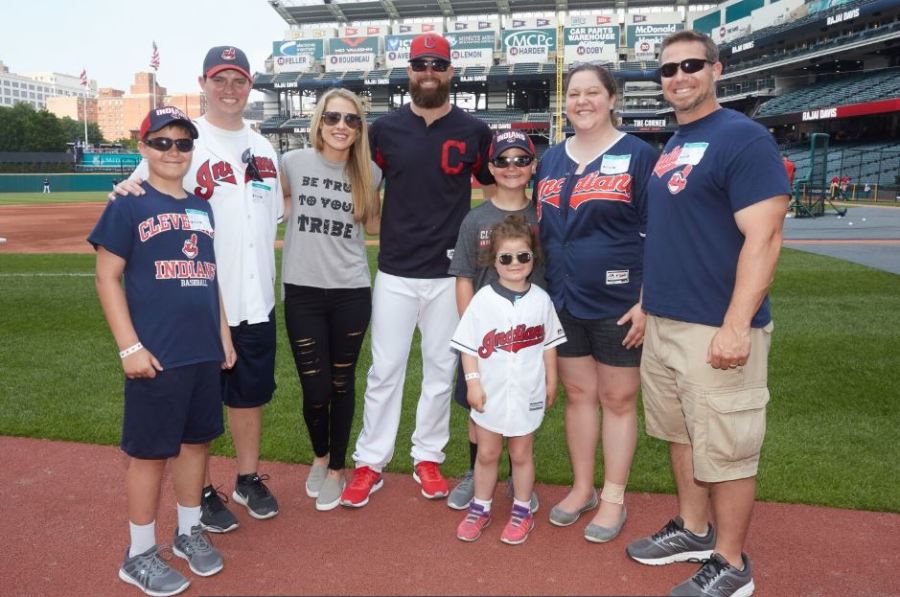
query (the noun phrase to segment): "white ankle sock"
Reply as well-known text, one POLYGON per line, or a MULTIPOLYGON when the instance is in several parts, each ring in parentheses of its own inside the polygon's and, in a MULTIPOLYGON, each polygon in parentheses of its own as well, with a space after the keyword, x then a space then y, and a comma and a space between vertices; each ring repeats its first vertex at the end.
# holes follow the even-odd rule
POLYGON ((129 526, 131 543, 129 550, 129 557, 133 557, 145 552, 156 545, 155 526, 155 520, 145 525, 139 525, 129 522, 129 526))
POLYGON ((492 500, 482 500, 476 497, 473 497, 473 503, 481 506, 486 514, 491 512, 492 500))
POLYGON ((195 507, 187 507, 177 503, 178 533, 180 535, 186 535, 190 536, 192 527, 200 524, 201 512, 201 508, 199 505, 195 507))
POLYGON ((514 506, 518 506, 525 509, 530 512, 531 510, 530 500, 524 502, 514 499, 513 502, 514 506))

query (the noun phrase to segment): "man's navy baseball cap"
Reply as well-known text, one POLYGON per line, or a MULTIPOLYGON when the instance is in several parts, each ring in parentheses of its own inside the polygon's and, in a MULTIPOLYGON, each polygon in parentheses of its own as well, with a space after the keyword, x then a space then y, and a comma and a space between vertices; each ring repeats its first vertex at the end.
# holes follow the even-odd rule
POLYGON ((535 156, 535 149, 534 145, 528 136, 519 130, 513 130, 512 129, 498 131, 494 134, 489 151, 489 159, 493 160, 494 158, 499 156, 505 151, 512 148, 518 148, 523 150, 533 157, 535 156))
POLYGON ((210 77, 220 72, 227 70, 235 70, 239 72, 249 79, 252 79, 249 62, 245 53, 241 50, 233 46, 218 46, 210 49, 207 54, 203 64, 203 72, 205 77, 210 77))
POLYGON ((430 58, 439 59, 451 62, 449 43, 447 39, 440 35, 435 33, 425 33, 413 39, 410 45, 410 55, 409 60, 411 61, 423 58, 430 58))
POLYGON ((163 106, 150 111, 142 123, 140 129, 140 138, 145 139, 148 134, 159 130, 169 125, 177 123, 185 127, 189 132, 193 139, 197 139, 199 135, 198 130, 189 117, 182 111, 178 108, 173 106, 163 106))

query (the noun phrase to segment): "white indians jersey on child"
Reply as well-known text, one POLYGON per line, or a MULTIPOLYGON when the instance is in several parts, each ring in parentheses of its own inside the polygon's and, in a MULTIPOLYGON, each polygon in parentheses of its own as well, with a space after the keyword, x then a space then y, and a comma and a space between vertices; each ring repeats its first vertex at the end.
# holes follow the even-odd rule
MULTIPOLYGON (((275 304, 274 286, 275 274, 274 246, 278 221, 282 218, 284 206, 276 153, 268 141, 247 126, 237 132, 216 128, 201 117, 194 121, 199 131, 190 168, 183 181, 186 190, 210 202, 216 223, 215 244, 220 288, 229 325, 235 326, 245 321, 251 324, 266 322, 275 304), (242 158, 248 147, 255 158, 256 167, 262 181, 252 179, 242 158)), ((146 179, 149 173, 146 161, 142 161, 130 178, 146 179)))
POLYGON ((470 415, 474 422, 485 429, 509 437, 527 435, 539 427, 545 413, 546 383, 543 353, 567 340, 549 295, 535 284, 523 295, 517 295, 496 282, 483 288, 476 293, 462 317, 451 341, 451 347, 478 358, 480 381, 486 396, 484 412, 480 413, 472 409, 470 415))

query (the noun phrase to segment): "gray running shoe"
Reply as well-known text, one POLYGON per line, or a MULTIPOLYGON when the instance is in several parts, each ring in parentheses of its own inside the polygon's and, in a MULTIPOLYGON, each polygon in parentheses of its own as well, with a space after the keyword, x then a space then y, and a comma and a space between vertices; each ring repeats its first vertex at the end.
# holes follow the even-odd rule
MULTIPOLYGON (((532 491, 530 502, 530 510, 532 514, 536 514, 540 506, 539 500, 536 491, 532 491)), ((515 495, 515 490, 513 480, 511 476, 507 479, 507 498, 513 499, 515 495)))
POLYGON ((278 502, 263 482, 269 479, 268 475, 261 475, 254 474, 250 480, 244 483, 238 482, 232 495, 235 502, 246 507, 251 517, 258 519, 268 519, 278 514, 278 502))
POLYGON ((201 523, 207 531, 215 533, 226 533, 235 529, 239 526, 238 520, 236 518, 224 504, 229 500, 226 496, 210 485, 204 488, 201 499, 201 523))
POLYGON ((148 595, 155 597, 167 597, 181 593, 189 587, 190 583, 182 574, 168 566, 160 556, 158 546, 154 546, 145 552, 131 558, 126 550, 123 563, 118 573, 120 579, 138 588, 148 595))
POLYGON ((447 502, 448 507, 455 510, 467 510, 474 496, 474 471, 468 470, 463 477, 449 495, 447 502))
POLYGON ((306 493, 309 497, 314 498, 318 497, 321 488, 325 480, 328 469, 326 465, 319 465, 313 464, 310 468, 306 481, 305 487, 306 493))
POLYGON ((659 531, 652 536, 639 539, 631 543, 626 549, 627 554, 637 562, 649 565, 662 565, 677 562, 703 562, 709 559, 712 555, 716 540, 715 528, 711 524, 706 536, 701 537, 684 528, 683 521, 680 515, 671 520, 659 531))
POLYGON ((340 503, 341 496, 346 484, 343 474, 337 478, 326 476, 318 493, 316 500, 316 510, 321 511, 330 511, 337 507, 340 503))
POLYGON ((191 528, 191 535, 179 534, 176 528, 173 549, 174 555, 188 561, 190 569, 196 574, 203 576, 211 576, 222 570, 224 564, 221 554, 214 548, 205 535, 201 525, 196 525, 191 528))
POLYGON ((742 554, 744 570, 737 570, 718 554, 713 554, 693 577, 673 588, 670 595, 681 597, 691 596, 702 597, 750 597, 755 590, 750 563, 746 554, 742 554))

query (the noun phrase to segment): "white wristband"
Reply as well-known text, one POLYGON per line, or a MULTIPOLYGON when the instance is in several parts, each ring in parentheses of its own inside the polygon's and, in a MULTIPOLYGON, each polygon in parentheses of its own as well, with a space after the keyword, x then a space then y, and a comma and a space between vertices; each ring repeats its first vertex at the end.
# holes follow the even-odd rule
POLYGON ((470 373, 466 373, 464 377, 465 380, 468 381, 474 379, 479 379, 480 377, 480 373, 478 372, 474 372, 470 373))
POLYGON ((137 342, 137 343, 125 349, 120 351, 119 354, 120 358, 123 359, 135 353, 144 348, 141 342, 137 342))

